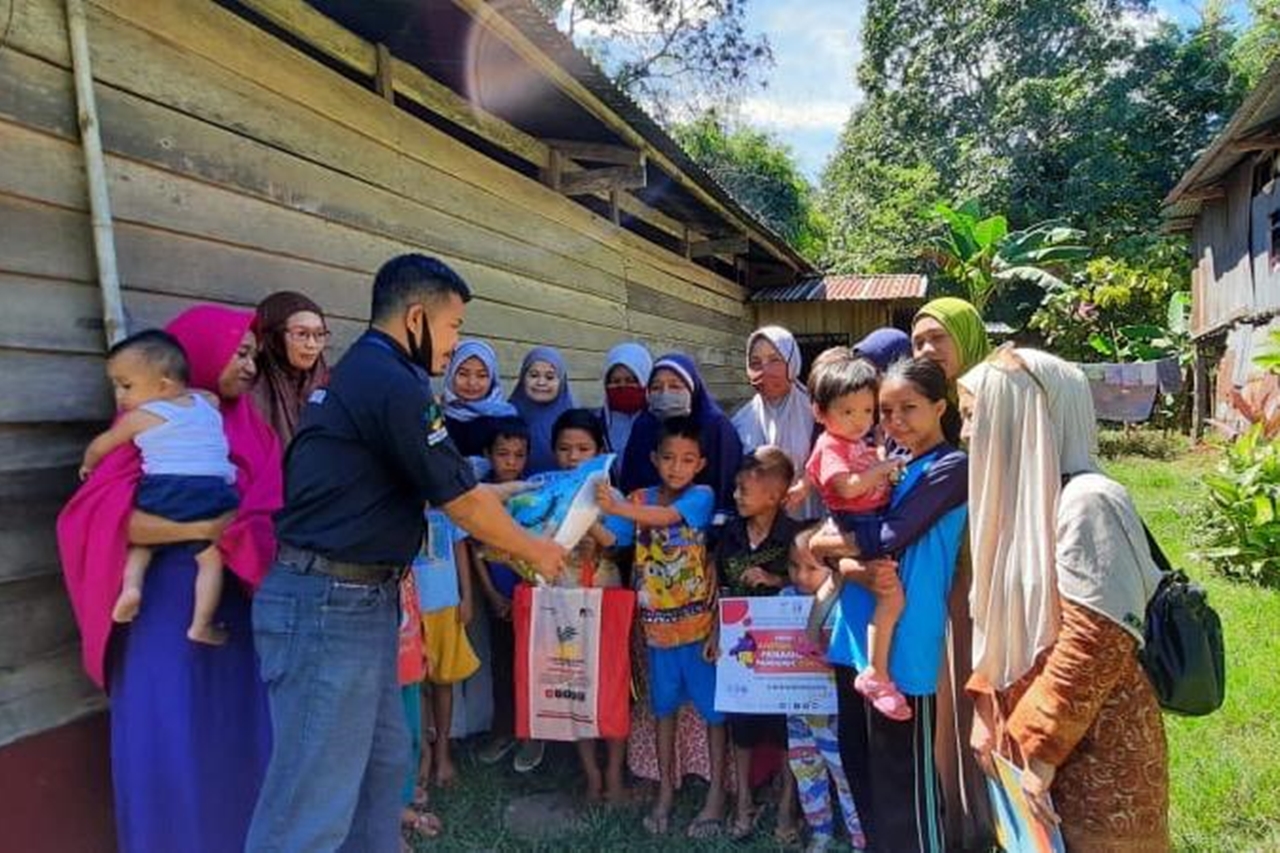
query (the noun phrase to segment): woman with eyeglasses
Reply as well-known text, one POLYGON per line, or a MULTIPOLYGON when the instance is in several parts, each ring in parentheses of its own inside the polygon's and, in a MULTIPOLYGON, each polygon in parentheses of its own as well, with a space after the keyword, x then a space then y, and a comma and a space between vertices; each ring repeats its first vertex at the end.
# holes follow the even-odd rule
POLYGON ((329 343, 330 335, 322 310, 314 301, 302 294, 289 291, 280 291, 265 298, 257 307, 252 328, 257 338, 259 351, 257 365, 259 377, 254 389, 254 400, 279 437, 282 447, 287 447, 296 430, 301 410, 313 390, 327 383, 328 371, 323 354, 329 343))

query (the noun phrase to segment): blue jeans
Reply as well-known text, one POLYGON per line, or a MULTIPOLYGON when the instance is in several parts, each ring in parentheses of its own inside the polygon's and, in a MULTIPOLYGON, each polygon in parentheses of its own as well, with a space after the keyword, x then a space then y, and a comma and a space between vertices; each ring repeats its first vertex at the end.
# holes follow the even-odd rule
POLYGON ((410 757, 410 742, 397 674, 398 585, 394 580, 375 585, 345 583, 324 575, 299 573, 299 567, 276 562, 253 600, 252 620, 261 676, 267 687, 274 740, 271 757, 246 844, 248 853, 395 853, 399 850, 401 795, 410 757))

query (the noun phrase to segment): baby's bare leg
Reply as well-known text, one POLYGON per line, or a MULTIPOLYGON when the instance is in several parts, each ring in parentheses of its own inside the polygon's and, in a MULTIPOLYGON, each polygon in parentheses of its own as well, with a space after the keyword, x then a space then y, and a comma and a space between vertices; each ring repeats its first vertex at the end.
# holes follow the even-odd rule
POLYGON ((113 622, 128 623, 136 617, 142 601, 142 592, 146 574, 151 558, 151 550, 146 547, 132 545, 128 548, 121 591, 113 608, 112 615, 113 622))
POLYGON ((894 631, 905 606, 905 598, 903 589, 899 579, 895 577, 892 589, 876 594, 876 604, 871 623, 868 628, 868 655, 872 672, 877 679, 889 679, 889 658, 894 631))
POLYGON ((216 545, 211 544, 196 555, 197 571, 193 617, 187 635, 190 640, 211 645, 221 645, 227 641, 227 632, 213 623, 221 596, 223 576, 223 561, 216 545))

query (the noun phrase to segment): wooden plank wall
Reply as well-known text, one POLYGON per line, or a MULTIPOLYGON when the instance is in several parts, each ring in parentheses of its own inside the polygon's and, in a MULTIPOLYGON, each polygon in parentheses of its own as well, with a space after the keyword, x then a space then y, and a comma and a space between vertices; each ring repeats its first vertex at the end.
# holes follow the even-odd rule
POLYGON ((1204 202, 1193 232, 1193 247, 1200 272, 1204 307, 1197 315, 1203 324, 1196 331, 1197 335, 1219 328, 1241 317, 1252 313, 1255 302, 1253 267, 1250 251, 1250 224, 1252 181, 1252 165, 1245 160, 1226 177, 1226 198, 1204 202))
MULTIPOLYGON (((492 161, 210 2, 199 0, 101 0, 90 5, 90 37, 126 307, 135 327, 162 324, 189 305, 208 299, 247 307, 276 289, 296 289, 312 295, 330 314, 339 352, 358 334, 366 317, 371 274, 391 255, 415 249, 439 255, 456 267, 479 292, 468 317, 468 332, 494 342, 508 376, 530 345, 544 342, 562 348, 580 402, 598 403, 602 353, 616 342, 638 338, 657 350, 681 349, 699 360, 713 392, 726 400, 743 399, 742 346, 751 322, 740 287, 624 231, 570 200, 492 161)), ((101 703, 78 672, 76 634, 59 577, 53 535, 53 515, 74 487, 74 470, 84 444, 111 411, 101 358, 101 322, 61 0, 17 1, 7 41, 0 51, 0 407, 0 744, 74 718, 101 703)))
POLYGON ((1272 266, 1271 220, 1280 210, 1280 179, 1273 179, 1252 199, 1251 260, 1258 311, 1280 311, 1280 266, 1272 266))
POLYGON ((757 303, 754 307, 758 325, 779 325, 798 335, 840 333, 848 334, 851 341, 856 342, 875 329, 892 325, 894 309, 901 303, 885 302, 852 302, 757 303))

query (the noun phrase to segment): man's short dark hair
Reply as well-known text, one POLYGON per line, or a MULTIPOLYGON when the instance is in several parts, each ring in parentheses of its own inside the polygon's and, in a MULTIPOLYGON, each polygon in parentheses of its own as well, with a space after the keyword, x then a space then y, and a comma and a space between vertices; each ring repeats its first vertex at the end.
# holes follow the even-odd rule
POLYGON ((702 430, 698 421, 689 416, 683 416, 669 418, 661 422, 657 449, 661 449, 662 445, 668 440, 674 438, 680 438, 692 441, 698 445, 700 453, 705 454, 702 442, 702 430))
POLYGON ((147 364, 160 372, 163 377, 185 384, 190 382, 190 371, 189 364, 184 348, 174 336, 160 329, 147 329, 132 335, 117 343, 108 350, 106 358, 108 362, 126 351, 134 352, 147 364))
POLYGON ((431 303, 450 294, 456 294, 465 304, 472 296, 469 286, 456 272, 440 260, 417 253, 408 253, 393 258, 385 263, 376 274, 372 289, 371 320, 375 322, 389 320, 403 312, 414 303, 431 303))
POLYGON ((795 465, 780 447, 763 445, 745 455, 739 469, 738 474, 756 474, 760 476, 773 478, 788 486, 795 480, 795 465))

